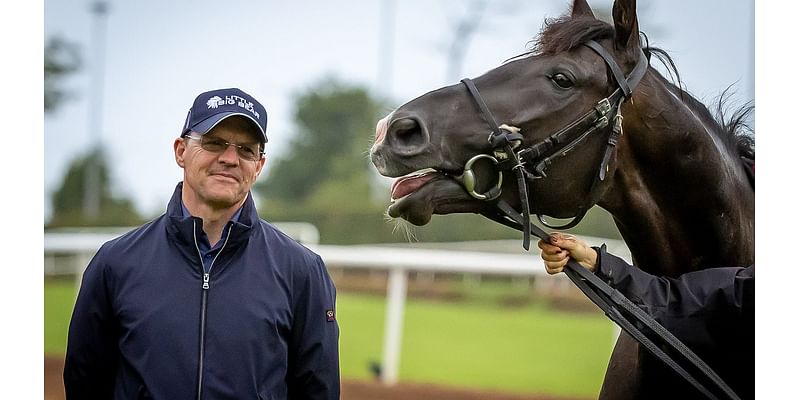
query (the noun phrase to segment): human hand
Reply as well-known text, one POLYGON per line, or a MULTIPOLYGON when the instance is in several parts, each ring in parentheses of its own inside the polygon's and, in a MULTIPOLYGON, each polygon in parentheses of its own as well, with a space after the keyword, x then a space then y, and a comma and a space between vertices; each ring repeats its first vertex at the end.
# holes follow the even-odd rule
POLYGON ((584 242, 571 235, 556 232, 551 235, 551 243, 547 243, 542 240, 538 241, 538 246, 541 250, 541 255, 547 272, 552 275, 562 272, 570 257, 593 273, 596 267, 597 252, 584 242))

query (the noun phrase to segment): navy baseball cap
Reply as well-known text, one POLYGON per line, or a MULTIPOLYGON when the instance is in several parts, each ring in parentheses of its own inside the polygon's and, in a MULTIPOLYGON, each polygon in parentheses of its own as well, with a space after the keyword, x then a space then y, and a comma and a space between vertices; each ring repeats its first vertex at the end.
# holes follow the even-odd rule
POLYGON ((233 116, 241 116, 251 120, 263 137, 262 144, 267 142, 266 130, 267 122, 267 114, 265 108, 254 98, 238 88, 230 88, 208 91, 198 95, 188 113, 181 136, 185 136, 190 132, 196 132, 200 134, 205 134, 226 118, 233 116))

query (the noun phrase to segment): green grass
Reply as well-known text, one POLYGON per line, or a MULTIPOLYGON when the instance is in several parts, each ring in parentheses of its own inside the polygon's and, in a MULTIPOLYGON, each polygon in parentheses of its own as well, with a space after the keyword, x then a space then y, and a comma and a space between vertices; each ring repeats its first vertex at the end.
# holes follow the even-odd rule
POLYGON ((66 350, 66 341, 69 323, 73 308, 76 294, 75 283, 73 279, 60 280, 46 280, 44 290, 44 350, 45 354, 63 355, 66 350))
MULTIPOLYGON (((470 303, 442 303, 412 300, 407 301, 400 365, 400 380, 519 392, 530 392, 595 397, 599 391, 613 342, 611 323, 599 313, 591 315, 553 312, 540 307, 507 309, 470 303)), ((367 366, 370 360, 380 360, 385 302, 382 297, 339 294, 337 308, 341 332, 340 344, 342 377, 369 378, 367 366)))
MULTIPOLYGON (((521 308, 504 308, 491 303, 469 302, 453 303, 409 299, 406 304, 400 367, 400 380, 481 389, 493 389, 516 392, 531 392, 557 395, 595 397, 598 393, 611 350, 612 338, 611 323, 601 314, 580 314, 555 312, 540 305, 521 308)), ((372 379, 368 367, 369 361, 380 361, 382 354, 385 302, 384 297, 339 293, 336 315, 340 325, 340 364, 342 378, 372 379)), ((75 294, 73 281, 45 281, 45 353, 59 355, 65 352, 67 331, 75 294)))

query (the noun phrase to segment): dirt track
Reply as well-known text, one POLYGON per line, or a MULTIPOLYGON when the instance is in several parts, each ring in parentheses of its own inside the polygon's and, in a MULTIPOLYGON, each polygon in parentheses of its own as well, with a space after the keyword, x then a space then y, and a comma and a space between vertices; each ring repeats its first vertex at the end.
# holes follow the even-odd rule
MULTIPOLYGON (((516 395, 504 393, 485 391, 475 391, 420 384, 399 384, 392 387, 388 387, 372 382, 344 380, 342 384, 342 400, 448 400, 452 399, 469 400, 574 400, 569 398, 560 397, 529 395, 516 395)), ((50 357, 44 357, 44 400, 64 400, 64 393, 62 380, 63 360, 50 357)))

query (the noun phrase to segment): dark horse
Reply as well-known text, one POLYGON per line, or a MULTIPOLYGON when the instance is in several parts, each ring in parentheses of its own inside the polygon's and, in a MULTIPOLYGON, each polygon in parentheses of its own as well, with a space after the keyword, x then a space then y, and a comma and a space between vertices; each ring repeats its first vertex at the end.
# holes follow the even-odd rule
MULTIPOLYGON (((497 172, 473 171, 478 181, 492 180, 502 191, 499 197, 477 198, 465 190, 463 175, 469 159, 493 152, 487 111, 478 107, 476 97, 463 83, 441 88, 406 103, 379 122, 370 157, 381 175, 396 177, 389 214, 423 226, 433 214, 466 213, 491 214, 499 201, 509 204, 520 214, 524 208, 518 189, 525 186, 530 213, 567 219, 596 204, 611 213, 639 268, 658 275, 673 276, 702 268, 751 265, 754 261, 754 181, 751 168, 742 159, 755 160, 754 140, 742 130, 742 120, 751 108, 744 107, 727 122, 717 121, 703 104, 648 66, 645 73, 618 111, 624 118, 624 133, 609 142, 613 122, 598 129, 564 154, 548 160, 546 171, 531 171, 531 164, 524 165, 526 185, 518 184, 510 170, 502 172, 507 179, 498 180, 497 172), (598 180, 598 165, 604 177, 598 180)), ((474 79, 474 84, 497 123, 506 124, 507 131, 522 134, 520 148, 529 148, 572 124, 620 86, 619 78, 598 51, 587 46, 591 41, 604 49, 626 77, 643 57, 655 55, 673 64, 666 53, 642 43, 633 0, 617 0, 613 7, 613 26, 596 19, 585 0, 575 0, 571 14, 547 22, 533 50, 474 79)), ((612 353, 600 398, 688 398, 698 395, 646 353, 624 332, 612 353)), ((745 361, 733 360, 727 365, 712 366, 724 376, 725 369, 754 368, 745 361)), ((728 382, 736 389, 737 382, 728 382)))

